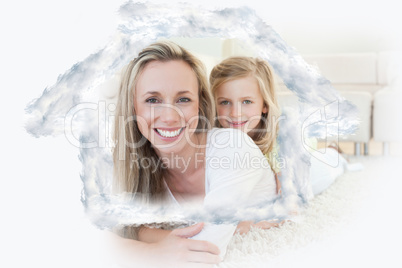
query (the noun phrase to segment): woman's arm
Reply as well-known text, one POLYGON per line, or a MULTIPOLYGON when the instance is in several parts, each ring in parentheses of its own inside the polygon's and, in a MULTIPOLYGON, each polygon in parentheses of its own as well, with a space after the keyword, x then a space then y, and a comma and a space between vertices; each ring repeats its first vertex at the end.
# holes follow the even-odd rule
POLYGON ((157 228, 153 228, 142 226, 144 227, 139 227, 138 234, 138 240, 143 242, 150 243, 154 243, 159 242, 166 238, 172 231, 170 230, 166 230, 157 228))
MULTIPOLYGON (((111 235, 112 244, 114 245, 114 255, 116 262, 125 267, 211 267, 220 262, 219 251, 218 247, 211 243, 206 241, 202 241, 187 239, 199 233, 203 229, 203 224, 199 223, 189 227, 177 229, 172 231, 163 232, 159 241, 150 243, 123 238, 114 234, 111 235)), ((159 229, 154 229, 149 228, 142 234, 148 236, 153 232, 164 231, 159 229), (147 234, 147 230, 152 232, 147 234)))

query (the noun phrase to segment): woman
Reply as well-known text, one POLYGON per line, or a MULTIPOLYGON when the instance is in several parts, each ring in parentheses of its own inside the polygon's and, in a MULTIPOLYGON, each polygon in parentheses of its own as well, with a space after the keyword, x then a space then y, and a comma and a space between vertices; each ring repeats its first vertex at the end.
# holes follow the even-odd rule
MULTIPOLYGON (((215 108, 209 91, 204 68, 201 62, 187 51, 172 42, 160 42, 151 45, 143 50, 127 67, 120 88, 116 114, 114 163, 115 167, 115 191, 136 198, 140 196, 146 203, 176 206, 180 208, 196 205, 201 206, 209 213, 221 213, 265 201, 273 200, 276 196, 276 186, 273 174, 264 156, 251 139, 241 131, 230 129, 210 129, 215 108), (240 165, 237 161, 244 163, 244 159, 236 159, 243 156, 260 161, 260 165, 240 165), (148 160, 146 165, 142 165, 144 159, 148 160)), ((186 228, 172 231, 153 228, 126 226, 120 232, 121 236, 138 240, 126 240, 120 243, 128 254, 138 251, 143 258, 152 254, 152 261, 159 260, 164 267, 170 261, 175 264, 184 263, 187 268, 189 264, 200 263, 214 264, 219 261, 219 251, 213 243, 186 239, 200 232, 203 223, 186 228)), ((217 230, 232 235, 236 226, 230 225, 222 226, 208 225, 210 230, 217 230)), ((219 248, 224 250, 227 243, 219 248)))

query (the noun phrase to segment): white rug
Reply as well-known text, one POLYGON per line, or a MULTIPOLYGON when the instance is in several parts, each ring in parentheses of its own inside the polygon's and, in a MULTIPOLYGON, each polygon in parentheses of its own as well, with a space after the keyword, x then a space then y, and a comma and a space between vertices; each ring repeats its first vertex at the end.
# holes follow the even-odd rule
POLYGON ((402 203, 402 158, 397 158, 373 156, 362 156, 358 158, 350 157, 351 162, 361 162, 366 168, 362 171, 344 174, 326 191, 312 200, 297 222, 286 223, 280 227, 267 230, 261 230, 255 229, 246 235, 235 235, 230 242, 225 259, 217 267, 221 268, 238 267, 361 267, 365 265, 384 267, 402 267, 401 243, 402 239, 401 209, 402 203))

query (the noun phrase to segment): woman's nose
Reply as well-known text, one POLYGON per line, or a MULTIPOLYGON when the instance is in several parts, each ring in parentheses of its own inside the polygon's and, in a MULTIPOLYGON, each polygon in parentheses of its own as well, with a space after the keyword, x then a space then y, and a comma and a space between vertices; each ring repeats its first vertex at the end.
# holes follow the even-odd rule
POLYGON ((159 119, 163 122, 168 125, 169 124, 175 123, 179 121, 180 121, 183 116, 183 115, 180 109, 179 110, 176 106, 168 104, 165 104, 157 108, 158 111, 157 111, 159 119))

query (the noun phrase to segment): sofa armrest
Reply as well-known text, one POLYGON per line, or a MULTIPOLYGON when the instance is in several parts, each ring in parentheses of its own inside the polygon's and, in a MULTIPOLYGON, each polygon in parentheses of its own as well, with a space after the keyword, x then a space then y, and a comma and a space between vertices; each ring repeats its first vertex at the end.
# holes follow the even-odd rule
POLYGON ((375 141, 384 142, 398 142, 402 141, 402 89, 401 85, 393 85, 395 86, 385 88, 375 93, 374 97, 373 106, 373 137, 375 141))

